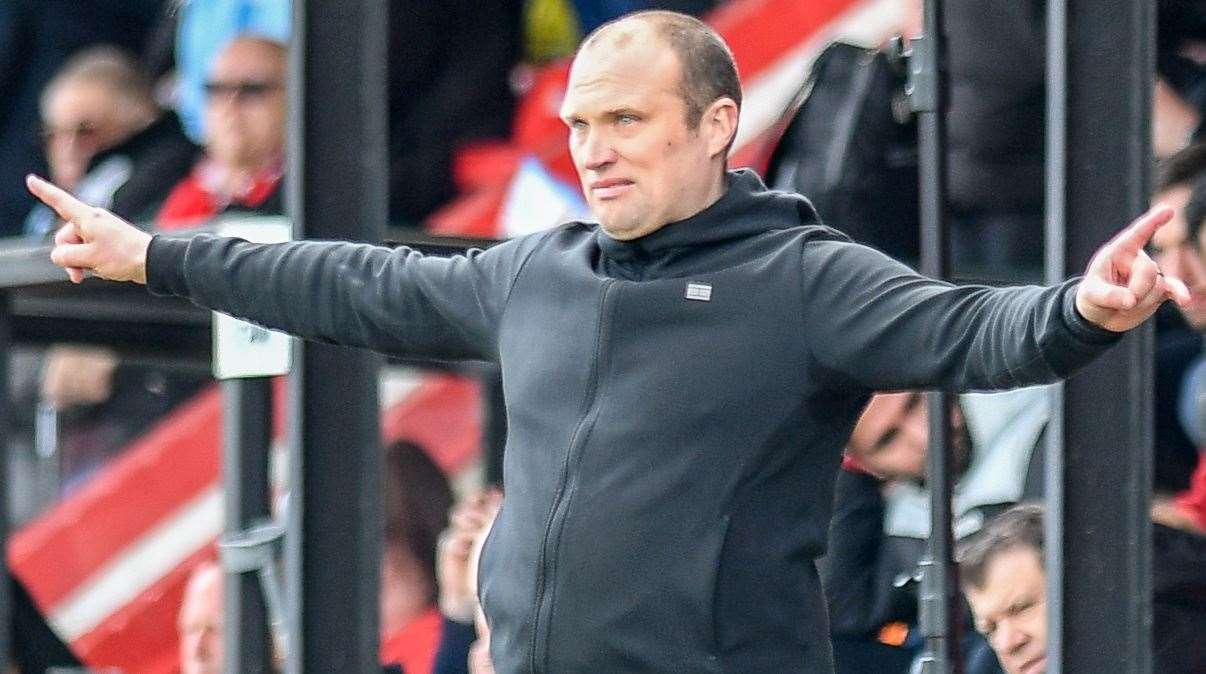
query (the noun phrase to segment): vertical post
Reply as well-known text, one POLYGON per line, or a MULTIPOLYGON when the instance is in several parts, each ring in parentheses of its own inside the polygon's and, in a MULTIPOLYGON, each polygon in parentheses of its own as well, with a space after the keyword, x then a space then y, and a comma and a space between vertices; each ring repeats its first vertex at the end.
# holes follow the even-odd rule
MULTIPOLYGON (((298 345, 290 388, 291 431, 290 493, 286 550, 291 642, 287 663, 288 672, 370 672, 377 668, 379 569, 381 553, 381 455, 377 396, 378 357, 367 352, 308 343, 298 345)), ((287 203, 297 237, 380 241, 386 220, 386 3, 382 0, 349 0, 342 2, 295 0, 293 41, 290 57, 290 113, 287 203)))
MULTIPOLYGON (((1053 674, 1116 671, 1151 673, 1151 561, 1149 505, 1152 452, 1151 325, 1129 333, 1118 346, 1067 382, 1055 399, 1049 437, 1046 483, 1049 508, 1046 553, 1048 609, 1048 672, 1053 674)), ((1047 205, 1048 277, 1052 282, 1083 271, 1093 251, 1144 209, 1149 199, 1150 111, 1154 66, 1154 3, 1132 0, 1053 0, 1048 3, 1048 130, 1047 205)))
POLYGON ((13 622, 12 597, 7 560, 7 544, 10 533, 8 479, 8 442, 10 423, 11 404, 9 392, 11 345, 11 325, 10 296, 6 291, 0 294, 0 668, 6 671, 12 661, 13 647, 11 639, 13 622))
MULTIPOLYGON (((269 463, 272 425, 272 386, 269 378, 230 379, 222 383, 224 400, 224 441, 223 466, 225 495, 225 535, 234 537, 271 516, 269 463)), ((224 601, 223 643, 227 645, 224 651, 224 672, 262 672, 272 670, 272 654, 265 600, 257 574, 227 571, 223 588, 224 601)))
MULTIPOLYGON (((932 392, 927 396, 930 442, 926 459, 931 521, 926 553, 921 565, 923 573, 920 600, 920 624, 925 643, 925 651, 921 661, 923 674, 961 672, 963 668, 959 639, 961 605, 957 591, 957 569, 955 565, 951 502, 953 490, 950 412, 953 399, 949 392, 932 392)), ((908 91, 913 108, 918 114, 920 165, 921 267, 924 274, 937 278, 949 277, 949 237, 947 231, 946 184, 946 113, 948 101, 942 0, 926 0, 924 4, 924 37, 912 42, 908 91)))

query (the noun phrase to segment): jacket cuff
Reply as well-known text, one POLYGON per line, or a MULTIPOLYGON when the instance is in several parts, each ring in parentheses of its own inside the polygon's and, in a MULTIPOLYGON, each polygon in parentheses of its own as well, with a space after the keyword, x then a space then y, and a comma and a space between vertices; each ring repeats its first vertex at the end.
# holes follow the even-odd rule
POLYGON ((154 234, 148 247, 146 259, 146 286, 152 294, 164 296, 187 296, 188 291, 184 275, 184 262, 189 240, 169 237, 154 234))
POLYGON ((1081 315, 1076 306, 1076 294, 1081 278, 1077 277, 1064 283, 1062 309, 1063 322, 1074 338, 1083 343, 1094 345, 1102 345, 1111 344, 1118 341, 1124 333, 1109 330, 1092 323, 1081 315))

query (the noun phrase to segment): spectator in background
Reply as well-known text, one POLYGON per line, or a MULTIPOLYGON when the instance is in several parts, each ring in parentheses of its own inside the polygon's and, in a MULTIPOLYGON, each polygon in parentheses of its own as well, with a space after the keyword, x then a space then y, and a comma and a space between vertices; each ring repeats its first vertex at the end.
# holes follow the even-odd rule
MULTIPOLYGON (((977 630, 986 637, 1008 674, 1043 674, 1047 668, 1047 621, 1042 506, 1022 504, 999 515, 963 547, 960 556, 961 581, 971 607, 977 630)), ((1199 556, 1206 547, 1206 538, 1155 524, 1153 531, 1153 671, 1163 674, 1195 674, 1206 670, 1206 651, 1200 647, 1202 634, 1206 631, 1206 586, 1202 565, 1169 564, 1169 560, 1184 560, 1186 549, 1199 556)))
POLYGON ((439 640, 441 620, 437 608, 436 554, 438 537, 447 526, 453 499, 446 477, 432 461, 425 450, 412 442, 402 440, 389 445, 385 451, 384 492, 384 541, 381 574, 380 628, 382 662, 399 662, 406 674, 426 674, 431 672, 439 640))
MULTIPOLYGON (((153 98, 151 83, 145 79, 132 58, 115 48, 102 46, 85 50, 72 58, 46 87, 41 100, 43 130, 50 173, 86 202, 116 212, 134 222, 145 221, 165 197, 173 185, 187 174, 199 151, 183 134, 176 115, 160 109, 153 98)), ((51 234, 57 219, 49 209, 39 204, 30 213, 25 222, 25 233, 42 238, 51 234)))
POLYGON ((223 590, 224 572, 216 562, 206 561, 195 567, 188 579, 178 618, 178 627, 180 643, 180 674, 221 674, 223 666, 223 590))
POLYGON ((208 99, 205 86, 216 58, 224 47, 237 36, 257 36, 279 44, 287 44, 291 29, 291 2, 287 0, 181 0, 177 29, 176 52, 176 106, 187 132, 194 141, 202 144, 208 137, 207 104, 208 99))
POLYGON ((182 229, 203 224, 218 214, 235 211, 276 215, 283 213, 281 190, 284 148, 286 103, 285 94, 286 49, 283 44, 258 36, 244 35, 235 38, 220 51, 204 86, 207 94, 205 109, 206 129, 205 155, 189 174, 172 189, 155 219, 156 226, 162 230, 182 229))
MULTIPOLYGON (((828 604, 836 674, 905 673, 919 652, 917 587, 914 579, 925 548, 925 537, 909 536, 890 530, 889 520, 899 512, 892 502, 894 489, 906 484, 924 484, 929 437, 928 418, 924 397, 919 392, 876 394, 860 417, 847 446, 847 459, 836 483, 834 513, 830 531, 828 553, 819 566, 828 604)), ((972 441, 959 406, 951 412, 955 474, 962 477, 971 461, 972 441)), ((1000 670, 983 641, 972 637, 964 645, 967 674, 993 674, 1000 670)), ((928 512, 914 509, 913 516, 927 521, 913 524, 928 527, 928 512)))
POLYGON ((141 53, 151 27, 161 14, 161 8, 169 0, 10 0, 0 3, 0 102, 0 201, 0 236, 20 235, 23 219, 35 203, 16 186, 22 175, 43 169, 44 160, 39 141, 39 100, 47 83, 67 59, 81 49, 98 44, 113 44, 136 54, 141 53))
POLYGON ((1189 487, 1190 476, 1198 462, 1200 447, 1187 435, 1185 427, 1178 419, 1177 409, 1189 401, 1186 375, 1194 361, 1201 356, 1203 349, 1202 331, 1206 329, 1206 260, 1187 220, 1187 208, 1194 184, 1206 178, 1206 144, 1195 144, 1160 162, 1156 174, 1153 202, 1165 203, 1177 210, 1174 219, 1151 240, 1153 256, 1162 269, 1183 279, 1191 293, 1191 303, 1183 307, 1167 307, 1157 314, 1155 369, 1154 505, 1159 522, 1171 523, 1171 496, 1189 487))
POLYGON ((448 529, 440 537, 436 567, 439 581, 439 606, 443 622, 440 643, 433 674, 483 674, 489 671, 488 634, 480 620, 481 612, 477 595, 476 564, 481 547, 502 501, 502 493, 494 488, 476 492, 459 502, 452 513, 448 529))

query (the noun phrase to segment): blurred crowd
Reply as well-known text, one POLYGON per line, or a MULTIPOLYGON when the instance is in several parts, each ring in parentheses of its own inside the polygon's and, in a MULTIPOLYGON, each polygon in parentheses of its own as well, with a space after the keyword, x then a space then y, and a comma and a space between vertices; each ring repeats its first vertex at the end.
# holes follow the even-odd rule
MULTIPOLYGON (((81 198, 154 231, 188 230, 225 214, 283 215, 286 61, 292 11, 288 0, 11 0, 0 5, 0 233, 43 241, 58 226, 51 211, 33 205, 20 180, 28 172, 43 173, 81 198)), ((1164 272, 1182 277, 1194 296, 1189 307, 1164 307, 1157 324, 1153 531, 1156 672, 1206 672, 1206 652, 1195 645, 1206 628, 1206 466, 1199 451, 1206 445, 1206 149, 1201 124, 1206 105, 1206 8, 1193 0, 1158 0, 1157 82, 1153 98, 1153 199, 1176 207, 1176 220, 1156 234, 1152 252, 1164 272)), ((418 225, 457 194, 453 157, 467 145, 509 136, 526 68, 571 54, 579 38, 601 23, 633 10, 655 7, 706 15, 720 0, 501 0, 496 2, 389 0, 389 217, 395 224, 418 225)), ((1045 74, 1044 0, 947 2, 951 85, 949 180, 955 266, 965 275, 996 280, 1031 280, 1042 264, 1045 74)), ((954 503, 968 621, 964 649, 968 674, 1043 672, 1047 653, 1042 524, 1043 446, 1048 418, 1045 388, 964 396, 951 411, 957 479, 954 503)), ((920 652, 917 567, 929 532, 925 461, 930 432, 922 395, 907 391, 874 397, 854 430, 838 480, 828 555, 821 561, 838 673, 915 672, 920 652)), ((384 450, 385 510, 380 612, 382 663, 408 673, 490 672, 488 631, 476 599, 475 558, 504 495, 495 488, 462 490, 460 499, 422 447, 403 441, 384 450)), ((29 365, 31 407, 54 418, 56 451, 64 458, 64 490, 91 474, 159 417, 198 390, 206 379, 123 360, 108 350, 60 344, 29 365)), ((194 569, 178 616, 181 673, 221 672, 222 571, 207 561, 194 569)), ((813 195, 809 177, 825 172, 805 126, 824 110, 826 87, 844 87, 857 65, 832 58, 801 107, 787 112, 783 144, 769 167, 776 186, 813 195)), ((915 262, 916 245, 895 217, 871 218, 880 205, 835 188, 816 199, 822 219, 906 261, 915 262)), ((920 33, 920 0, 901 0, 904 35, 920 33)), ((894 161, 884 148, 870 149, 869 172, 894 161)))

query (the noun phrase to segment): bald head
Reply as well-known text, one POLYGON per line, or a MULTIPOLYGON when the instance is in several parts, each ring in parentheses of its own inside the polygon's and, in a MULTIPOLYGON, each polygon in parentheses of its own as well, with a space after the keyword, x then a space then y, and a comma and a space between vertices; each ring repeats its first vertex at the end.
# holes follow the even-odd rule
POLYGON ((685 104, 687 125, 693 127, 698 125, 704 112, 713 101, 727 97, 740 108, 742 97, 741 87, 732 53, 724 41, 711 27, 694 17, 670 11, 655 10, 632 13, 601 26, 585 39, 579 51, 580 56, 590 51, 621 52, 637 44, 659 43, 670 48, 681 67, 679 93, 685 104))

